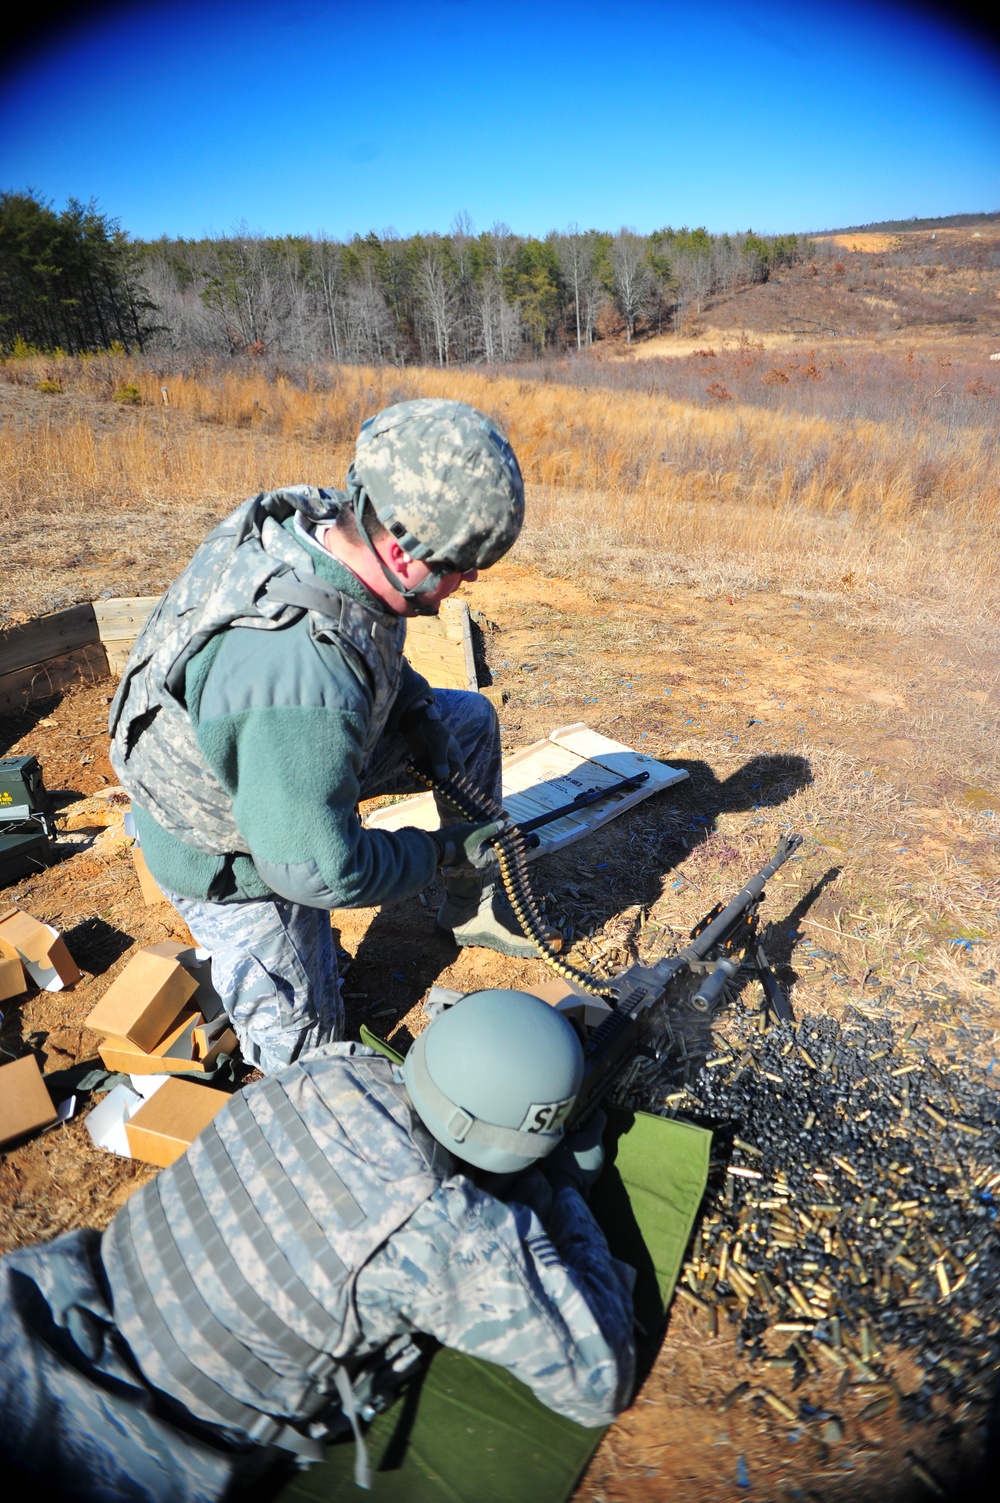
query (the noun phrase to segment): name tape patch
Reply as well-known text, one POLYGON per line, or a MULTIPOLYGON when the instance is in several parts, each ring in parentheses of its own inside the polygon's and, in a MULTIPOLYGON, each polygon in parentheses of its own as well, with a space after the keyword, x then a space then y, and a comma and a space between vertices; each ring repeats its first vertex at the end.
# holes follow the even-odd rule
POLYGON ((552 1133, 562 1126, 569 1114, 575 1100, 575 1095, 561 1101, 529 1105, 519 1130, 523 1132, 536 1133, 552 1133))

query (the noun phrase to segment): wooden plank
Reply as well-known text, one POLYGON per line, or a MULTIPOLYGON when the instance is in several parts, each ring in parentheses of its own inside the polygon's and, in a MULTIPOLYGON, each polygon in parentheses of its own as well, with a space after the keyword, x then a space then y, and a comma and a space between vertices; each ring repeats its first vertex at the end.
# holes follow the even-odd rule
POLYGON ((88 602, 13 626, 0 633, 0 677, 33 667, 79 648, 99 643, 100 637, 93 605, 88 602))
POLYGON ((471 622, 468 607, 465 601, 460 601, 461 615, 460 621, 462 634, 461 639, 464 657, 467 682, 467 688, 473 692, 479 690, 471 632, 471 622))
POLYGON ((0 709, 19 709, 32 702, 49 698, 79 683, 95 683, 108 677, 109 669, 107 655, 101 643, 89 644, 41 663, 28 666, 0 676, 0 709))
POLYGON ((109 640, 102 644, 107 655, 109 670, 113 676, 120 677, 123 673, 134 645, 135 638, 121 641, 109 640))
POLYGON ((435 688, 464 690, 468 688, 463 654, 458 644, 442 644, 452 649, 450 654, 438 647, 434 648, 426 647, 418 643, 407 643, 406 655, 415 671, 420 674, 435 688))
POLYGON ((461 642, 467 638, 471 641, 468 606, 464 599, 452 596, 443 601, 438 619, 444 634, 450 641, 461 642))
POLYGON ((405 649, 406 656, 415 670, 423 675, 433 687, 474 692, 478 691, 468 609, 464 600, 449 599, 444 602, 441 615, 436 617, 416 617, 408 619, 405 649))
POLYGON ((122 597, 97 600, 93 604, 100 639, 103 643, 126 641, 133 643, 138 636, 148 617, 159 601, 160 596, 122 597))

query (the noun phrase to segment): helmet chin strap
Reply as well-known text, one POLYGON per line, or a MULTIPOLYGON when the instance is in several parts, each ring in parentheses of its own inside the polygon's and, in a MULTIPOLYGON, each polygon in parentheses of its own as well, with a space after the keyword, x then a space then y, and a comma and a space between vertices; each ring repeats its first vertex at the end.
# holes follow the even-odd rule
POLYGON ((353 509, 358 534, 369 551, 376 560, 387 582, 402 598, 412 604, 417 614, 430 616, 439 614, 439 606, 420 601, 420 597, 430 591, 436 589, 449 571, 432 571, 415 586, 408 586, 385 562, 376 549, 364 525, 363 512, 368 499, 367 494, 361 486, 354 486, 353 509))

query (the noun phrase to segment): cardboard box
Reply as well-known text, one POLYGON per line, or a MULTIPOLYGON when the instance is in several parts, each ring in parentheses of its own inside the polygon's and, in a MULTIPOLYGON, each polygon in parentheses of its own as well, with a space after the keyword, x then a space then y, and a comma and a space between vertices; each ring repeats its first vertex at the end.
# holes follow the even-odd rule
POLYGON ((9 957, 0 956, 0 1001, 19 996, 27 990, 27 981, 22 964, 18 956, 9 957))
POLYGON ((227 1027, 212 1043, 204 1057, 186 1058, 143 1051, 126 1039, 112 1036, 105 1038, 97 1050, 106 1068, 112 1071, 137 1075, 168 1073, 172 1075, 205 1073, 213 1067, 221 1055, 235 1053, 239 1042, 232 1029, 227 1027))
POLYGON ((127 1158, 131 1155, 125 1131, 125 1123, 132 1112, 138 1109, 142 1101, 140 1094, 119 1083, 102 1100, 90 1110, 85 1119, 85 1127, 95 1146, 127 1158))
POLYGON ((196 1028, 204 1023, 201 1013, 195 1008, 190 1008, 181 1013, 175 1023, 153 1048, 147 1051, 152 1057, 189 1062, 195 1060, 196 1054, 193 1035, 196 1028))
POLYGON ((86 1025, 98 1032, 124 1039, 144 1051, 151 1051, 173 1027, 198 988, 196 980, 177 960, 141 949, 135 954, 86 1019, 86 1025))
POLYGON ((0 1145, 48 1125, 56 1120, 57 1114, 35 1057, 29 1055, 0 1067, 0 1145))
POLYGON ((601 998, 575 991, 567 981, 554 979, 526 989, 580 1024, 587 1033, 598 1026, 612 1009, 608 1003, 601 998))
POLYGON ((201 1024, 195 1027, 193 1033, 194 1055, 195 1059, 204 1060, 214 1050, 221 1036, 227 1032, 231 1032, 228 1019, 224 1013, 209 1021, 202 1020, 201 1024))
POLYGON ((193 975, 197 983, 197 990, 192 1000, 207 1021, 217 1019, 223 1012, 222 1001, 212 982, 210 956, 208 951, 174 940, 166 940, 144 948, 149 952, 175 959, 193 975))
POLYGON ((72 958, 58 930, 37 920, 21 910, 13 907, 0 915, 0 954, 6 958, 19 958, 31 980, 42 990, 56 991, 71 986, 81 979, 81 972, 72 958))
POLYGON ((132 858, 145 906, 153 906, 170 902, 158 886, 150 871, 141 849, 137 844, 132 846, 132 858))
POLYGON ((165 1168, 179 1158, 199 1134, 228 1102, 229 1095, 188 1081, 170 1079, 129 1117, 124 1126, 132 1157, 165 1168))

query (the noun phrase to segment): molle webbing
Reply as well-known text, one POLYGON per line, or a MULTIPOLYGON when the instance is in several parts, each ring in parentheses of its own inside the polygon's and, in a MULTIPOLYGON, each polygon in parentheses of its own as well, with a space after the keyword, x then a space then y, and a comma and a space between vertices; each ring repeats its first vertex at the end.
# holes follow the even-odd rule
MULTIPOLYGON (((342 671, 362 679, 372 700, 363 755, 368 755, 382 731, 400 681, 405 621, 342 594, 316 576, 308 549, 280 524, 297 510, 313 518, 334 504, 329 496, 306 486, 259 495, 239 508, 206 538, 152 613, 135 644, 109 715, 112 766, 131 797, 167 832, 206 855, 250 854, 234 819, 232 799, 205 758, 185 701, 187 667, 194 656, 216 635, 233 627, 278 630, 293 627, 307 614, 313 640, 336 645, 348 662, 342 671)), ((330 656, 331 673, 337 674, 337 654, 330 656)))
POLYGON ((437 1177, 407 1129, 409 1104, 386 1061, 316 1058, 237 1093, 181 1159, 136 1193, 105 1234, 104 1257, 118 1325, 149 1382, 184 1405, 197 1420, 314 1459, 322 1452, 313 1432, 302 1433, 340 1398, 346 1418, 352 1419, 343 1395, 351 1344, 352 1290, 357 1271, 432 1191, 437 1177), (329 1157, 342 1144, 341 1174, 329 1157))

